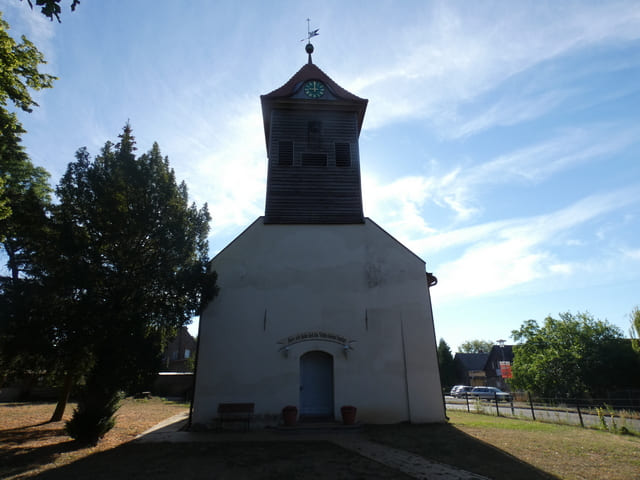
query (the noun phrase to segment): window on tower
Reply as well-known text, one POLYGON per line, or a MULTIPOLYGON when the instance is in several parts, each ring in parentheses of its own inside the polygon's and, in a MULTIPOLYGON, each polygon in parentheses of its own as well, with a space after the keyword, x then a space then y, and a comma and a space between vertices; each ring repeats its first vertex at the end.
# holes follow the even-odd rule
POLYGON ((351 160, 350 143, 335 143, 335 161, 337 167, 351 167, 351 160))
POLYGON ((308 122, 307 127, 307 136, 308 148, 312 150, 320 150, 322 143, 322 134, 323 126, 321 121, 314 120, 308 122))
POLYGON ((293 166, 293 141, 279 141, 278 161, 278 165, 283 166, 293 166))
POLYGON ((302 158, 301 158, 303 166, 324 167, 327 165, 327 155, 324 153, 302 153, 302 158))

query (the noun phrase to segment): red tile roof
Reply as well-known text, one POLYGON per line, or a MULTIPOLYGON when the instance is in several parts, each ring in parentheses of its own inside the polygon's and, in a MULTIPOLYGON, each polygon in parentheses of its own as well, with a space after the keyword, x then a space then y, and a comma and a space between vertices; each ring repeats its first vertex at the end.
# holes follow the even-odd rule
POLYGON ((358 118, 358 132, 361 129, 368 100, 355 95, 340 86, 313 63, 307 63, 282 86, 265 95, 260 95, 263 113, 263 119, 265 134, 265 141, 269 141, 270 120, 271 112, 275 104, 284 104, 289 103, 313 105, 309 108, 327 108, 346 109, 357 112, 358 118), (314 79, 322 81, 335 96, 335 100, 327 101, 323 100, 295 99, 289 100, 296 92, 303 82, 314 79))
POLYGON ((279 88, 260 97, 266 99, 272 99, 291 96, 295 91, 297 86, 309 79, 320 80, 326 84, 338 98, 345 100, 349 100, 357 102, 363 102, 366 104, 367 100, 359 97, 342 88, 318 67, 312 63, 307 63, 295 74, 291 78, 289 81, 279 88))

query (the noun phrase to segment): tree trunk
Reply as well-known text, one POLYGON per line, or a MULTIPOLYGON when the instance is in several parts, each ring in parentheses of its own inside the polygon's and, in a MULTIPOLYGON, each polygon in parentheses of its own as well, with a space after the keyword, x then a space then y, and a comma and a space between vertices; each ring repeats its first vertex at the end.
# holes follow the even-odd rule
POLYGON ((57 404, 54 412, 49 422, 54 422, 61 421, 63 417, 64 413, 71 391, 74 385, 74 378, 70 373, 65 376, 64 383, 61 389, 57 404))

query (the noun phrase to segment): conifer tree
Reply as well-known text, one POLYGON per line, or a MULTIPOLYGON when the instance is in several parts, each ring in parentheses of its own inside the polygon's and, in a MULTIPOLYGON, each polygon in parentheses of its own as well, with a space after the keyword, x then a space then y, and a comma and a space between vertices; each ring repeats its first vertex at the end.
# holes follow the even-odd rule
POLYGON ((186 184, 177 182, 167 158, 163 158, 156 143, 148 153, 135 158, 135 140, 127 123, 115 145, 108 141, 98 156, 92 160, 86 149, 79 149, 75 162, 70 164, 56 191, 61 203, 55 209, 54 222, 59 234, 58 255, 48 270, 60 316, 56 321, 57 346, 71 375, 84 377, 77 408, 68 426, 69 434, 82 442, 95 443, 111 428, 120 392, 132 392, 147 387, 159 369, 161 348, 180 326, 187 324, 216 293, 215 274, 207 272, 208 256, 207 239, 210 219, 206 204, 200 209, 189 203, 186 184))
POLYGON ((440 339, 437 349, 441 385, 444 389, 449 388, 456 382, 456 373, 454 359, 450 348, 444 339, 440 339))

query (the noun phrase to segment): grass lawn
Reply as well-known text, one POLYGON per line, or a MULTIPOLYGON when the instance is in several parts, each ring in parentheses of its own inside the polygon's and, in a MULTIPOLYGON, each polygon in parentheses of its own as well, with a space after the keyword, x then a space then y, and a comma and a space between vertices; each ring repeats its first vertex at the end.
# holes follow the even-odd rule
MULTIPOLYGON (((55 408, 55 403, 0 403, 0 479, 11 479, 26 478, 45 470, 68 464, 96 453, 109 450, 133 439, 138 435, 165 419, 174 415, 188 410, 188 405, 183 403, 168 402, 158 398, 148 400, 140 400, 126 399, 117 413, 116 425, 97 446, 88 448, 78 448, 72 440, 64 432, 64 422, 47 423, 55 408)), ((75 404, 68 404, 63 420, 70 419, 75 404)))
MULTIPOLYGON (((138 400, 126 399, 118 411, 116 425, 95 448, 78 448, 72 440, 64 434, 64 422, 46 423, 56 406, 52 403, 32 404, 0 404, 0 480, 16 480, 25 478, 42 480, 71 479, 148 479, 161 480, 190 479, 303 479, 315 480, 326 478, 339 479, 406 480, 410 477, 328 442, 249 442, 243 433, 237 434, 243 441, 235 443, 208 443, 150 444, 128 443, 138 435, 163 420, 188 409, 187 405, 168 402, 155 398, 150 400, 138 400)), ((74 405, 69 405, 65 419, 69 419, 74 405)))
POLYGON ((433 460, 446 463, 496 479, 516 479, 520 480, 545 478, 623 480, 640 479, 640 438, 635 436, 625 436, 573 426, 566 426, 462 412, 448 411, 450 421, 448 425, 437 425, 368 426, 367 432, 371 439, 416 453, 433 460))
MULTIPOLYGON (((0 478, 14 480, 25 478, 48 479, 88 478, 92 480, 148 478, 159 479, 255 479, 407 479, 405 475, 328 442, 296 441, 260 441, 249 434, 238 433, 238 442, 159 443, 127 443, 137 435, 162 420, 187 409, 187 405, 154 400, 126 400, 119 411, 116 427, 94 448, 80 448, 64 435, 64 422, 46 423, 54 408, 54 404, 0 404, 0 478)), ((444 425, 411 425, 367 426, 362 434, 375 441, 420 454, 426 458, 449 464, 496 479, 522 480, 551 478, 574 479, 640 479, 640 438, 573 427, 450 411, 451 423, 444 425)))

